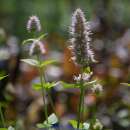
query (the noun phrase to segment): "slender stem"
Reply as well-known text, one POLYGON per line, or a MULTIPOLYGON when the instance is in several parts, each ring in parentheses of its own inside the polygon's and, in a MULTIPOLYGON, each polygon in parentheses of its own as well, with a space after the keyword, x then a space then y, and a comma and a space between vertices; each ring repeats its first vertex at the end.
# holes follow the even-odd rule
POLYGON ((4 128, 5 126, 5 121, 4 116, 2 110, 1 103, 0 105, 0 111, 1 120, 2 122, 4 128))
POLYGON ((81 116, 81 110, 83 97, 84 95, 83 96, 84 90, 83 85, 83 81, 81 79, 80 86, 80 96, 78 110, 78 117, 77 121, 78 121, 77 125, 77 129, 79 129, 81 116))
MULTIPOLYGON (((81 116, 84 117, 84 101, 85 91, 83 87, 83 94, 82 99, 82 103, 81 107, 82 105, 81 116)), ((82 127, 83 129, 83 124, 82 127)))
POLYGON ((85 90, 84 86, 83 75, 82 74, 84 69, 82 66, 81 70, 81 74, 80 87, 80 96, 78 110, 78 118, 77 123, 78 121, 77 125, 77 129, 79 129, 81 118, 82 114, 83 116, 84 108, 84 102, 85 90), (83 108, 82 109, 82 107, 83 107, 83 108))
MULTIPOLYGON (((42 88, 42 91, 43 101, 45 108, 45 112, 44 110, 45 113, 45 117, 48 124, 48 114, 46 100, 46 92, 43 85, 45 81, 43 77, 43 73, 44 73, 42 68, 40 66, 39 68, 40 80, 42 88)), ((37 57, 40 64, 41 64, 41 59, 40 61, 39 54, 37 57)))
POLYGON ((53 101, 50 94, 49 90, 47 90, 48 94, 48 99, 49 97, 50 104, 55 114, 56 114, 56 113, 53 101))

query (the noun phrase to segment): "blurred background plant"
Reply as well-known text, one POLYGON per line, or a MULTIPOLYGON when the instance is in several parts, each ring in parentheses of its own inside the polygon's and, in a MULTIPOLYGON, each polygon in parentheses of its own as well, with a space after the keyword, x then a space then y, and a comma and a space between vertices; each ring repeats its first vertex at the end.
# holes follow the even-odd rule
MULTIPOLYGON (((4 110, 5 118, 8 124, 15 122, 18 129, 35 129, 34 124, 41 121, 42 117, 42 99, 40 94, 32 90, 31 85, 38 81, 38 73, 36 69, 20 62, 20 58, 28 55, 28 47, 22 47, 21 41, 31 36, 26 32, 26 23, 28 16, 35 15, 39 15, 44 32, 48 32, 48 36, 45 42, 47 52, 46 57, 49 58, 59 59, 59 65, 48 65, 46 71, 47 81, 62 80, 72 83, 73 81, 73 75, 79 75, 79 69, 72 62, 68 62, 71 56, 71 52, 67 48, 68 31, 72 13, 76 8, 80 8, 84 10, 87 19, 91 21, 92 39, 92 45, 96 54, 96 59, 98 63, 92 65, 94 74, 93 78, 100 80, 103 85, 104 91, 103 95, 95 96, 94 94, 86 93, 85 96, 85 104, 87 107, 85 110, 84 118, 87 119, 95 114, 98 116, 104 127, 104 128, 116 130, 130 130, 130 87, 120 84, 121 83, 130 83, 130 22, 130 18, 129 14, 130 10, 129 6, 130 2, 129 0, 89 0, 27 0, 0 0, 0 70, 5 75, 9 74, 9 76, 1 81, 0 82, 0 98, 1 102, 9 100, 4 110), (97 110, 95 112, 95 105, 97 110)), ((76 108, 79 97, 79 92, 76 90, 64 90, 62 86, 58 86, 51 91, 56 110, 61 119, 62 124, 65 126, 70 118, 74 119, 76 115, 76 108)))

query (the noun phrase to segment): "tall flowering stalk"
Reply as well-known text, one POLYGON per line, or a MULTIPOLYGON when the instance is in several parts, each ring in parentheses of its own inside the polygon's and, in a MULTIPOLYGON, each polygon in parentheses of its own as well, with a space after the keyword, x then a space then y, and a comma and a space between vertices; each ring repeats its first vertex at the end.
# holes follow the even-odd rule
POLYGON ((56 82, 51 82, 53 83, 46 82, 44 73, 45 67, 49 64, 55 63, 57 61, 53 60, 48 60, 42 61, 41 57, 46 54, 46 51, 44 43, 43 44, 42 40, 46 35, 45 33, 37 38, 37 32, 38 34, 41 30, 41 26, 39 18, 36 16, 31 16, 28 21, 27 24, 27 30, 28 32, 33 34, 33 38, 25 40, 23 43, 24 44, 28 43, 32 44, 30 46, 29 52, 30 56, 35 56, 35 58, 33 59, 22 59, 22 61, 29 64, 34 66, 38 68, 39 72, 40 79, 40 83, 32 85, 35 90, 41 90, 42 92, 44 107, 45 118, 46 120, 42 123, 37 124, 37 127, 40 128, 46 128, 50 127, 54 124, 57 123, 58 120, 55 114, 53 114, 48 117, 48 110, 46 100, 47 93, 50 101, 53 109, 54 107, 52 103, 52 102, 51 97, 48 92, 50 88, 54 87, 56 84, 56 82))
POLYGON ((70 29, 70 33, 71 37, 70 42, 71 42, 71 46, 69 47, 72 51, 72 59, 76 65, 80 66, 81 70, 81 75, 80 73, 78 77, 74 76, 74 79, 78 85, 80 89, 80 96, 78 109, 77 122, 77 129, 79 129, 80 128, 81 118, 83 114, 84 110, 84 104, 85 88, 92 84, 94 82, 90 82, 91 76, 92 76, 92 72, 90 70, 89 64, 97 61, 94 58, 94 54, 90 47, 90 42, 91 40, 90 35, 91 33, 90 28, 87 22, 86 21, 84 14, 81 9, 77 9, 74 13, 72 17, 72 23, 70 29))
POLYGON ((70 28, 70 34, 72 38, 70 40, 71 44, 70 49, 72 49, 72 53, 73 55, 72 60, 74 60, 74 62, 82 67, 84 67, 88 66, 90 62, 95 62, 93 51, 90 48, 90 42, 91 40, 90 35, 91 33, 90 28, 87 22, 86 21, 84 14, 81 9, 77 9, 74 13, 72 17, 72 24, 70 28))

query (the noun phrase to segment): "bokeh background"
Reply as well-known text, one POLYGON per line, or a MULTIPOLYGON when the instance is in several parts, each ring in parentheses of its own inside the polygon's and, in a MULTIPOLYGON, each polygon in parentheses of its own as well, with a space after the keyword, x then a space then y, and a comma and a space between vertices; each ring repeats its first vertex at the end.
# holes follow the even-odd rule
MULTIPOLYGON (((76 8, 81 8, 85 13, 86 19, 90 21, 92 33, 92 41, 91 45, 95 53, 95 57, 99 63, 91 65, 94 72, 93 78, 99 79, 104 89, 103 93, 101 95, 97 96, 90 92, 86 93, 85 102, 86 106, 84 118, 86 120, 94 116, 98 117, 106 128, 114 130, 130 130, 130 87, 125 84, 130 82, 130 15, 129 0, 0 0, 0 70, 1 74, 9 74, 8 78, 0 81, 0 98, 7 124, 16 124, 18 129, 34 129, 35 123, 39 122, 43 120, 42 109, 43 104, 41 99, 42 99, 40 92, 33 91, 32 84, 38 80, 38 73, 36 69, 21 62, 20 59, 28 57, 28 48, 22 45, 22 41, 31 37, 26 29, 26 24, 29 16, 36 15, 39 17, 42 25, 42 33, 49 33, 45 40, 47 51, 46 57, 59 60, 59 65, 51 65, 46 68, 46 77, 47 81, 62 80, 68 82, 73 82, 73 75, 79 74, 80 70, 72 62, 68 62, 71 56, 71 52, 67 49, 69 37, 69 27, 71 23, 71 18, 72 14, 76 8)), ((61 119, 62 124, 65 126, 69 118, 73 119, 76 117, 77 105, 79 94, 78 90, 62 90, 60 85, 55 87, 51 92, 56 110, 61 119)), ((49 111, 51 114, 52 110, 48 101, 49 111)))

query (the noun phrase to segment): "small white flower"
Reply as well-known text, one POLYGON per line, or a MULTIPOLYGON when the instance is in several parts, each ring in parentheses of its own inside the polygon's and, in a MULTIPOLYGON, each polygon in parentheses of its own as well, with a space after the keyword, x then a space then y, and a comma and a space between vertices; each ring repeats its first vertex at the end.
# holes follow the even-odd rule
POLYGON ((98 84, 94 84, 92 88, 91 88, 93 93, 96 92, 102 92, 103 90, 103 89, 102 85, 98 84))
POLYGON ((91 72, 92 73, 87 73, 79 74, 78 76, 74 76, 74 80, 78 82, 82 79, 84 82, 89 81, 89 80, 91 77, 93 73, 91 72))
POLYGON ((96 121, 94 125, 93 126, 94 129, 97 129, 102 130, 103 129, 103 125, 101 123, 97 118, 96 121))

